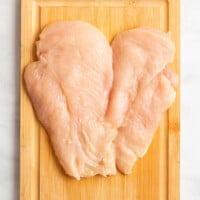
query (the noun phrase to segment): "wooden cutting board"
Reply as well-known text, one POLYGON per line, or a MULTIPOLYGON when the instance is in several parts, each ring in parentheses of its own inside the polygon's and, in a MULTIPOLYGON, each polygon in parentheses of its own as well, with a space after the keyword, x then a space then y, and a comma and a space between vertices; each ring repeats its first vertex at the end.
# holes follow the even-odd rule
POLYGON ((35 52, 35 42, 38 38, 38 33, 48 24, 60 20, 72 20, 77 19, 89 22, 99 28, 107 37, 110 42, 115 34, 121 31, 142 25, 157 28, 166 32, 170 31, 172 39, 176 46, 176 53, 174 61, 170 66, 179 74, 180 67, 179 56, 180 52, 179 43, 180 24, 179 17, 179 0, 137 0, 133 1, 129 0, 22 0, 21 31, 21 120, 20 165, 20 199, 23 200, 179 200, 179 91, 178 89, 175 103, 164 116, 148 152, 145 157, 139 160, 134 167, 131 175, 125 176, 120 174, 106 178, 99 176, 78 181, 65 175, 53 153, 48 137, 44 130, 35 117, 30 101, 24 89, 23 76, 23 71, 26 65, 36 59, 35 52))

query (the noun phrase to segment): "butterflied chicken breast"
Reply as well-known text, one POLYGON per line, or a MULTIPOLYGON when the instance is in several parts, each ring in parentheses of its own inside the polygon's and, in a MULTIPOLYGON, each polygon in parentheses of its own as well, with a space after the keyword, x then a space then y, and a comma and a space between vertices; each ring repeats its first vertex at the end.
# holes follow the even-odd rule
POLYGON ((92 176, 99 174, 104 176, 116 173, 114 149, 112 142, 115 137, 117 132, 109 124, 104 121, 104 116, 106 111, 113 78, 112 61, 112 52, 111 48, 103 34, 93 26, 84 22, 76 21, 67 21, 53 24, 46 27, 40 35, 40 39, 37 43, 37 51, 38 61, 30 64, 25 70, 24 77, 27 90, 32 102, 37 117, 47 131, 52 143, 56 156, 67 174, 76 178, 92 176))
POLYGON ((167 34, 159 31, 148 28, 138 28, 126 31, 119 34, 115 37, 112 43, 113 55, 114 80, 107 113, 106 117, 108 121, 118 128, 118 135, 114 142, 116 146, 116 161, 118 169, 125 174, 131 173, 132 168, 136 160, 140 157, 142 157, 147 150, 152 140, 154 133, 159 125, 163 113, 167 110, 174 100, 176 94, 174 89, 177 78, 176 74, 171 71, 166 65, 173 60, 174 54, 174 45, 167 34))
POLYGON ((121 172, 127 174, 131 173, 132 168, 137 159, 143 156, 151 143, 154 133, 159 125, 161 117, 173 102, 176 95, 175 88, 178 82, 176 74, 166 65, 173 60, 175 48, 172 42, 167 34, 150 28, 137 28, 120 33, 115 37, 110 46, 103 34, 90 24, 79 21, 66 21, 52 24, 48 26, 43 30, 37 43, 37 53, 38 61, 32 63, 25 68, 24 76, 26 88, 30 98, 37 117, 48 133, 55 153, 66 174, 77 178, 93 176, 99 174, 104 176, 116 174, 116 165, 121 172))

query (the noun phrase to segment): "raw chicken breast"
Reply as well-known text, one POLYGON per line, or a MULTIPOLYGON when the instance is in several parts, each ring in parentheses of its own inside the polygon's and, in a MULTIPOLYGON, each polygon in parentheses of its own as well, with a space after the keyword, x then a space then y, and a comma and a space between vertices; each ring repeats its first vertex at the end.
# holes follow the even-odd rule
POLYGON ((116 174, 116 163, 119 170, 126 174, 131 173, 132 168, 136 160, 144 155, 150 144, 161 119, 162 115, 174 101, 176 93, 175 88, 177 84, 177 75, 168 68, 167 64, 173 60, 174 52, 174 46, 167 34, 150 28, 138 28, 123 32, 116 36, 112 43, 112 50, 103 34, 94 27, 84 22, 76 21, 67 21, 53 24, 46 27, 40 35, 40 39, 37 43, 37 53, 38 61, 33 63, 26 67, 24 77, 27 90, 32 102, 37 117, 47 131, 56 155, 66 173, 76 178, 93 176, 99 174, 104 176, 116 174))
POLYGON ((167 34, 154 29, 146 28, 138 28, 130 30, 121 33, 116 36, 112 42, 113 56, 114 80, 108 109, 107 113, 106 118, 118 127, 122 125, 126 113, 129 108, 131 103, 135 98, 139 90, 140 90, 150 83, 151 80, 165 67, 167 63, 173 60, 174 52, 174 46, 167 34))
POLYGON ((84 22, 76 21, 67 21, 53 24, 46 27, 40 35, 40 39, 37 43, 37 51, 38 61, 33 63, 26 67, 24 77, 27 90, 38 118, 47 131, 52 143, 55 153, 64 169, 67 174, 76 178, 92 176, 99 174, 104 176, 116 173, 115 156, 112 142, 115 137, 117 132, 108 123, 104 122, 104 116, 107 108, 109 93, 111 89, 113 77, 112 62, 112 50, 106 39, 101 32, 91 25, 84 22))
POLYGON ((126 31, 121 33, 115 37, 112 43, 113 55, 114 80, 108 109, 106 117, 108 121, 118 128, 118 134, 115 140, 116 150, 116 161, 118 169, 122 172, 126 174, 130 173, 133 166, 138 157, 142 157, 147 150, 152 140, 154 133, 158 126, 163 113, 167 110, 174 100, 176 94, 174 88, 177 77, 171 70, 165 67, 168 63, 172 61, 174 56, 174 46, 167 34, 159 31, 148 28, 139 28, 126 31))

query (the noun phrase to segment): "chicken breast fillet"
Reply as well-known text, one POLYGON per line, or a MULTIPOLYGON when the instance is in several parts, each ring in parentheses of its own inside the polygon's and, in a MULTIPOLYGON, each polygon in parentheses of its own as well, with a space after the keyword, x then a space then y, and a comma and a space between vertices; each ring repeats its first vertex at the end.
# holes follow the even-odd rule
POLYGON ((113 78, 112 61, 112 49, 103 34, 97 29, 88 23, 77 21, 67 21, 65 22, 60 22, 47 26, 40 35, 40 39, 37 43, 37 51, 38 61, 30 64, 25 70, 24 76, 26 87, 38 119, 43 125, 47 131, 50 138, 56 155, 66 173, 76 178, 92 176, 99 174, 104 176, 116 173, 115 156, 112 142, 118 132, 103 120, 106 111, 113 78))
POLYGON ((167 34, 150 28, 138 28, 119 33, 112 42, 113 56, 114 80, 110 98, 106 119, 118 128, 118 135, 114 142, 116 147, 116 161, 118 169, 125 174, 131 173, 132 168, 136 160, 144 155, 148 148, 152 140, 154 133, 159 125, 162 115, 169 107, 175 99, 175 87, 177 80, 177 76, 170 69, 165 67, 168 63, 172 61, 174 56, 174 46, 167 34))

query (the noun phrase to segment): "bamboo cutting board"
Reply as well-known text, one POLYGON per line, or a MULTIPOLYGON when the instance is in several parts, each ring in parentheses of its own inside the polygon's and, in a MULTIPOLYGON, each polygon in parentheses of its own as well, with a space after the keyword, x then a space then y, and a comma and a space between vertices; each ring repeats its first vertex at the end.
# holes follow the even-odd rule
POLYGON ((179 200, 179 88, 177 91, 177 97, 175 103, 164 116, 148 152, 145 157, 139 160, 134 167, 131 175, 125 176, 120 174, 106 178, 99 176, 78 181, 65 175, 57 160, 54 155, 47 135, 42 127, 38 122, 35 116, 30 102, 25 91, 23 81, 23 71, 26 65, 36 59, 35 52, 35 42, 38 38, 39 32, 48 24, 60 20, 70 20, 77 19, 89 22, 99 28, 107 37, 109 42, 117 32, 143 25, 160 29, 167 32, 170 31, 173 40, 176 46, 176 53, 174 61, 170 66, 179 74, 179 68, 180 64, 179 59, 179 33, 180 29, 179 24, 179 0, 83 0, 22 0, 21 31, 21 125, 20 160, 20 199, 23 200, 179 200))

